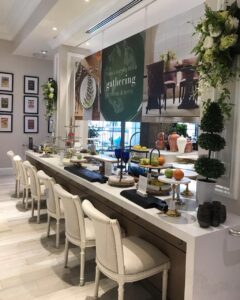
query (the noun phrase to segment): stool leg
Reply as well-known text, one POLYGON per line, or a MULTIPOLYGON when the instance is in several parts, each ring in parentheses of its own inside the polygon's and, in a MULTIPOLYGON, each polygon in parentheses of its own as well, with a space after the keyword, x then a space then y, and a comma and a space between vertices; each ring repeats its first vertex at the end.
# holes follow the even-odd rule
POLYGON ((120 283, 119 282, 118 293, 118 300, 124 300, 124 284, 120 283))
POLYGON ((84 284, 84 278, 85 262, 85 248, 81 248, 80 255, 80 261, 81 259, 80 264, 80 286, 83 286, 84 284))
POLYGON ((59 244, 60 230, 60 221, 61 220, 57 219, 56 224, 56 248, 59 248, 59 244))
POLYGON ((28 198, 29 190, 30 189, 26 188, 26 192, 25 205, 25 209, 28 209, 28 198))
POLYGON ((32 218, 34 215, 34 202, 35 202, 34 198, 32 198, 32 218))
POLYGON ((167 288, 168 274, 168 270, 164 270, 162 276, 162 300, 166 300, 167 298, 167 288))
POLYGON ((40 199, 38 199, 37 202, 37 208, 38 212, 37 217, 37 222, 39 225, 40 221, 40 199))
POLYGON ((95 288, 94 295, 94 299, 98 299, 98 291, 99 287, 100 275, 100 271, 98 267, 99 266, 96 266, 95 281, 95 288))
POLYGON ((67 238, 65 238, 65 261, 64 265, 66 269, 68 262, 68 256, 69 246, 69 242, 67 238))
POLYGON ((47 237, 49 237, 50 233, 50 225, 51 219, 49 214, 48 213, 47 222, 48 223, 47 230, 47 237))
POLYGON ((26 196, 26 188, 24 186, 23 191, 23 198, 22 203, 24 207, 24 204, 26 196))

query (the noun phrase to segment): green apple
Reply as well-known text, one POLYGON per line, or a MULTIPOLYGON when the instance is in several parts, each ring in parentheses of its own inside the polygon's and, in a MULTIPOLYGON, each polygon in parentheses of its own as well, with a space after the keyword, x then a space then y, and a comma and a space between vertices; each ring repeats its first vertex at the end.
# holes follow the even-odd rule
POLYGON ((159 164, 158 160, 155 159, 151 161, 151 165, 154 166, 159 166, 159 164))
POLYGON ((168 178, 172 178, 173 176, 173 170, 168 168, 168 169, 165 170, 165 176, 168 178))

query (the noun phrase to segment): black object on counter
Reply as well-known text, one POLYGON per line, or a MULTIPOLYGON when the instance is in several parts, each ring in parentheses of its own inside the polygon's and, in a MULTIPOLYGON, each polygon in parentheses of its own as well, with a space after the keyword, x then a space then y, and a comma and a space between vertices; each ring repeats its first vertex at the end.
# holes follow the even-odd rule
POLYGON ((74 174, 87 180, 91 182, 95 182, 106 183, 108 179, 107 177, 99 173, 92 171, 88 170, 88 169, 76 166, 65 166, 64 169, 74 174))
POLYGON ((28 148, 31 150, 33 150, 33 138, 31 137, 29 137, 29 144, 28 148))
POLYGON ((151 196, 143 197, 137 194, 137 190, 135 189, 130 189, 128 190, 123 190, 120 194, 124 197, 138 205, 146 209, 151 208, 156 208, 164 212, 167 212, 168 208, 168 206, 166 202, 153 196, 151 196))
POLYGON ((226 218, 226 207, 218 201, 213 201, 212 203, 210 202, 205 202, 204 204, 200 205, 199 206, 197 216, 200 227, 204 228, 208 228, 210 225, 214 227, 218 227, 220 224, 225 222, 226 218))

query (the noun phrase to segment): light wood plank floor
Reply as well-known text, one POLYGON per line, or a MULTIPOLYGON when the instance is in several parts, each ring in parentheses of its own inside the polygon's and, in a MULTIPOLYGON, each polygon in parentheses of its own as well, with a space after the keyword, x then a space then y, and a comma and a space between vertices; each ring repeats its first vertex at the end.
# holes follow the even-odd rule
MULTIPOLYGON (((79 287, 79 248, 73 247, 69 253, 69 267, 65 269, 63 265, 64 257, 64 224, 61 224, 62 230, 59 249, 55 249, 55 238, 54 223, 51 229, 51 235, 48 239, 46 236, 46 210, 43 210, 43 215, 40 224, 36 224, 36 218, 30 218, 31 213, 30 210, 25 210, 20 199, 14 198, 14 180, 13 176, 0 176, 0 300, 64 300, 83 299, 90 300, 93 293, 95 272, 95 250, 89 248, 86 254, 86 283, 84 287, 79 287)), ((125 300, 153 300, 157 298, 152 295, 139 283, 126 285, 125 300)), ((100 283, 99 299, 104 300, 112 300, 117 299, 117 288, 115 283, 102 275, 100 283)))

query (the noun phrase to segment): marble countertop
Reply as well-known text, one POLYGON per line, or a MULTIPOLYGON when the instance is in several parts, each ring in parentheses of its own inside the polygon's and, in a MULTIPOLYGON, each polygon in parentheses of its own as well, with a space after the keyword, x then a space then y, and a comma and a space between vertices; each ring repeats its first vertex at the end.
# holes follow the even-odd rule
MULTIPOLYGON (((27 151, 26 155, 40 162, 67 177, 91 190, 93 190, 98 194, 112 202, 142 218, 159 228, 188 243, 194 242, 196 238, 211 234, 223 230, 227 230, 228 228, 239 224, 239 216, 228 213, 226 222, 217 228, 211 227, 207 229, 201 229, 196 219, 196 213, 194 196, 190 199, 186 200, 187 205, 179 207, 179 209, 182 213, 181 217, 176 218, 172 218, 162 214, 159 210, 154 208, 150 209, 145 209, 137 205, 120 195, 122 188, 114 187, 107 184, 95 183, 90 182, 65 170, 63 165, 61 164, 59 156, 47 158, 39 157, 42 155, 31 151, 27 151)), ((189 187, 193 192, 195 189, 195 181, 191 181, 189 187)), ((161 196, 162 200, 170 201, 171 196, 165 197, 161 196)), ((186 188, 183 184, 181 188, 186 188)))

